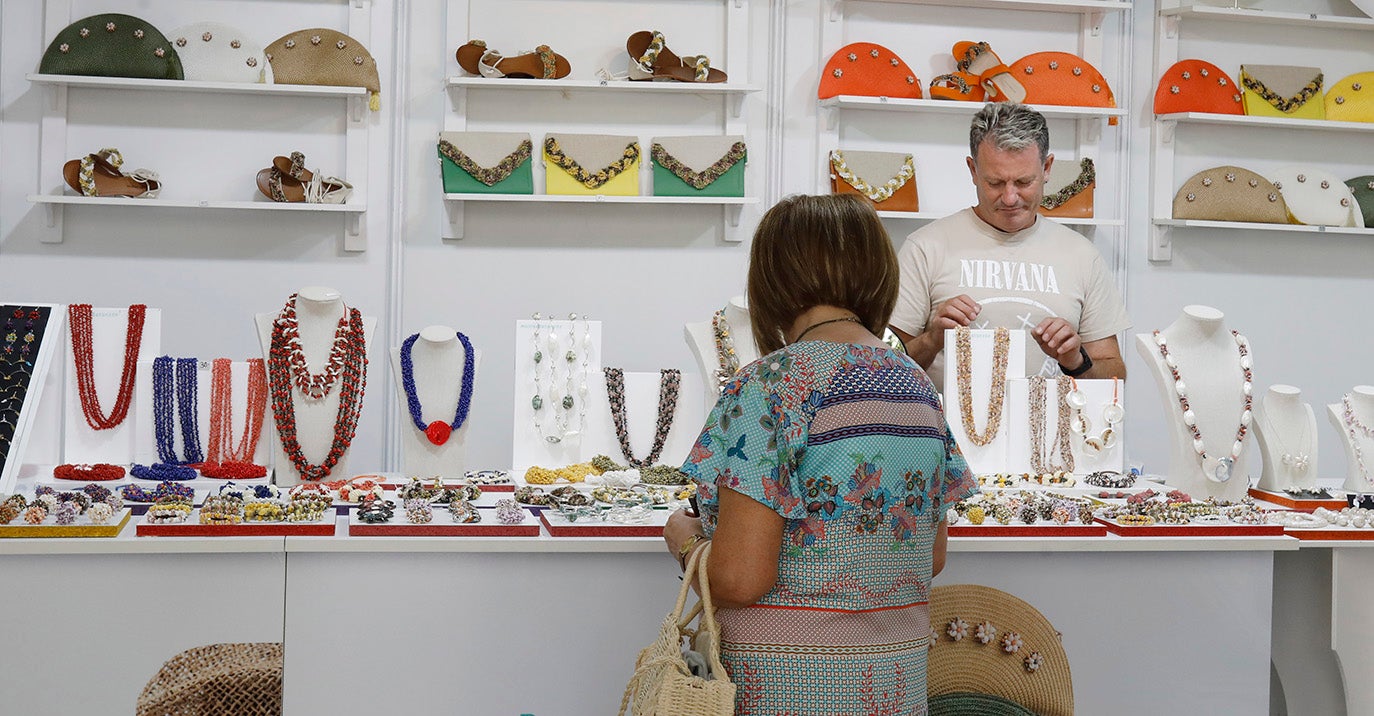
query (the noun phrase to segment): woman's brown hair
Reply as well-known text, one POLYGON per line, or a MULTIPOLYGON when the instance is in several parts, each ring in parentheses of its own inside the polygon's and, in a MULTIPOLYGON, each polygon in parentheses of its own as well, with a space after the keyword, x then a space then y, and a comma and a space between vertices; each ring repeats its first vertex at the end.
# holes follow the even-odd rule
POLYGON ((855 195, 796 195, 785 198, 766 212, 753 235, 747 289, 753 336, 762 355, 783 347, 785 333, 802 313, 815 306, 828 305, 852 311, 875 336, 882 336, 897 300, 899 273, 897 258, 890 239, 872 205, 855 195))

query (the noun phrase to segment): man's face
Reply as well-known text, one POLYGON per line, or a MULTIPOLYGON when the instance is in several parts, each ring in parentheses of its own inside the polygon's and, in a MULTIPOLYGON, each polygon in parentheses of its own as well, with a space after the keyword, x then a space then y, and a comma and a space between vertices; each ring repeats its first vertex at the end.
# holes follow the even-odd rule
POLYGON ((977 155, 967 161, 979 197, 975 211, 982 220, 1002 231, 1010 233, 1028 228, 1034 224, 1048 174, 1053 161, 1051 154, 1041 163, 1038 146, 1032 145, 1016 151, 997 149, 991 141, 984 141, 978 148, 977 155))

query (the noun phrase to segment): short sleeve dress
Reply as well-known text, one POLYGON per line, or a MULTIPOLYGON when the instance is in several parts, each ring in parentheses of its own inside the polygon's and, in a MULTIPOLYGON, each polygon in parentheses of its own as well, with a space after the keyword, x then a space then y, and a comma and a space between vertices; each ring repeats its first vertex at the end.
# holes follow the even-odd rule
POLYGON ((726 387, 682 469, 695 480, 706 535, 715 531, 720 487, 732 489, 767 506, 785 518, 777 583, 757 604, 743 609, 719 609, 722 659, 737 687, 736 714, 776 716, 865 716, 926 714, 926 657, 930 632, 928 606, 934 536, 948 506, 976 492, 976 483, 951 435, 930 378, 908 357, 887 348, 807 340, 787 346, 745 367, 726 387))

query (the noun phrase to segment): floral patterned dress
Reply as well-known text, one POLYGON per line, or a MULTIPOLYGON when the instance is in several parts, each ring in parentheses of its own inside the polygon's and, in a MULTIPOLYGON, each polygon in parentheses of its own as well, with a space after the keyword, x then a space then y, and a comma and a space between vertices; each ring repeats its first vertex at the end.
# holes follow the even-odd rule
POLYGON ((736 714, 775 716, 906 716, 926 714, 926 657, 930 632, 928 604, 934 536, 948 505, 975 492, 977 485, 951 435, 931 381, 911 359, 890 349, 808 340, 788 346, 745 367, 726 387, 683 468, 697 483, 703 525, 708 537, 715 532, 720 487, 730 488, 773 509, 785 519, 777 583, 757 604, 743 609, 719 609, 722 659, 737 687, 736 714))

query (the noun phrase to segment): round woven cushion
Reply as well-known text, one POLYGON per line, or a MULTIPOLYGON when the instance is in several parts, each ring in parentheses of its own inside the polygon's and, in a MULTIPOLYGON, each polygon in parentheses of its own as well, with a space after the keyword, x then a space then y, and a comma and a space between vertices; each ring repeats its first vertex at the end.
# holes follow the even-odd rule
POLYGON ((972 693, 949 693, 928 699, 928 716, 1036 716, 1033 712, 1014 702, 993 695, 972 693))

